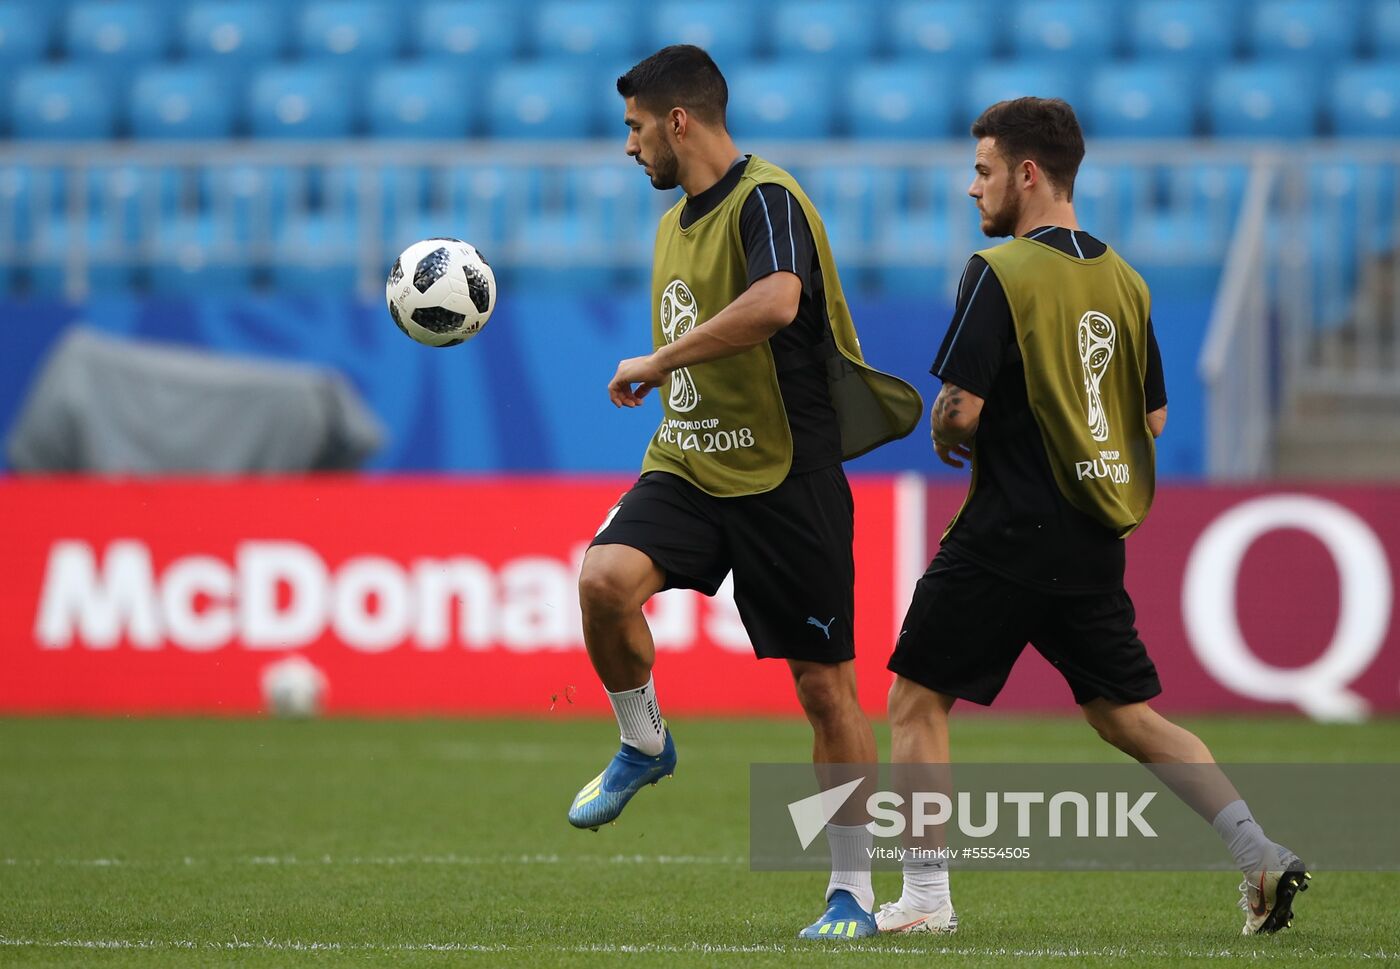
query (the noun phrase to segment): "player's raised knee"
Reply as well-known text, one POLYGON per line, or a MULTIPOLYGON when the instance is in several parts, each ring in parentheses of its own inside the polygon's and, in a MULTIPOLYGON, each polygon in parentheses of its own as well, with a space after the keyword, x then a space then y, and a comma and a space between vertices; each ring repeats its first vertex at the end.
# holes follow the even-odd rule
POLYGON ((645 554, 626 546, 597 546, 590 549, 586 555, 580 572, 579 585, 580 604, 585 613, 598 615, 630 613, 640 609, 645 601, 660 588, 661 580, 653 563, 645 554))

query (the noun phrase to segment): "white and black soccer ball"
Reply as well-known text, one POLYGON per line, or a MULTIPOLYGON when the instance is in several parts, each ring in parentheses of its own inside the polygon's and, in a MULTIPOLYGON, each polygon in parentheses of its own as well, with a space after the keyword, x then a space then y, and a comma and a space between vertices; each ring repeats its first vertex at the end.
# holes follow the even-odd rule
POLYGON ((390 314, 400 330, 419 343, 437 347, 456 346, 475 336, 486 323, 495 307, 496 285, 493 270, 473 245, 457 239, 435 238, 413 243, 393 263, 386 286, 386 298, 390 314))

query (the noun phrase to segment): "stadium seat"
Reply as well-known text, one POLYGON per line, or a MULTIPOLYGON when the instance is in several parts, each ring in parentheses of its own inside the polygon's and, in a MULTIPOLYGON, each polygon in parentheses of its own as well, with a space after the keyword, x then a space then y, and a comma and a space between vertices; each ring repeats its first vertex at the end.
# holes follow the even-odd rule
POLYGON ((1400 60, 1393 59, 1386 63, 1375 62, 1349 64, 1339 70, 1333 82, 1330 110, 1335 135, 1343 137, 1400 138, 1400 60))
POLYGON ((1087 162, 1082 164, 1075 181, 1073 202, 1078 222, 1083 229, 1111 246, 1124 237, 1136 221, 1152 210, 1154 181, 1152 171, 1139 164, 1102 164, 1087 162))
POLYGON ((1370 254, 1390 249, 1394 242, 1398 174, 1394 166, 1356 163, 1348 161, 1327 161, 1309 164, 1306 174, 1306 189, 1312 221, 1327 227, 1323 239, 1349 241, 1354 250, 1370 254))
POLYGON ((0 6, 0 69, 13 70, 19 66, 43 58, 48 44, 47 26, 42 18, 29 6, 14 3, 0 6))
POLYGON ((506 237, 508 226, 525 213, 540 206, 542 181, 538 169, 493 165, 472 164, 455 166, 448 170, 438 193, 442 200, 441 208, 473 243, 480 241, 482 247, 498 248, 506 237))
POLYGON ((833 134, 834 120, 826 76, 821 69, 808 65, 783 62, 767 64, 751 64, 730 72, 728 79, 730 93, 728 115, 730 131, 737 137, 771 140, 825 138, 833 134))
POLYGON ((205 0, 191 5, 184 15, 181 31, 180 48, 186 58, 194 60, 208 60, 216 63, 241 64, 274 59, 282 52, 285 37, 282 11, 277 4, 244 0, 205 0))
POLYGON ((296 47, 304 57, 329 59, 354 65, 356 70, 366 68, 375 61, 390 58, 398 52, 401 19, 389 5, 378 0, 313 0, 303 7, 296 29, 296 47))
POLYGON ((1356 11, 1334 0, 1258 0, 1253 8, 1248 30, 1250 48, 1256 57, 1269 59, 1302 58, 1318 61, 1345 59, 1352 55, 1356 47, 1357 33, 1356 11))
POLYGON ((7 164, 0 165, 0 249, 25 242, 31 238, 35 225, 51 217, 57 209, 58 186, 63 173, 57 171, 24 164, 7 164))
POLYGON ((1205 160, 1189 164, 1172 166, 1165 186, 1168 210, 1193 213, 1206 230, 1214 236, 1228 236, 1233 233, 1236 219, 1247 189, 1250 176, 1250 169, 1244 162, 1205 160))
POLYGON ((35 139, 89 139, 109 137, 115 133, 116 123, 112 99, 100 72, 85 66, 60 64, 29 67, 18 73, 11 89, 11 129, 15 137, 35 139))
POLYGON ((249 92, 249 119, 251 131, 255 136, 271 138, 331 138, 348 136, 355 129, 357 99, 346 75, 337 67, 324 64, 289 64, 261 68, 253 75, 249 92))
POLYGON ((1129 33, 1129 48, 1138 57, 1168 57, 1217 62, 1229 60, 1234 50, 1236 33, 1233 12, 1216 0, 1141 0, 1132 6, 1129 33))
MULTIPOLYGON (((882 228, 874 274, 875 283, 881 292, 895 297, 939 298, 947 295, 950 270, 954 263, 959 271, 969 255, 950 235, 947 222, 933 214, 913 212, 899 214, 885 223, 882 228)), ((930 343, 930 358, 934 348, 930 343)))
POLYGON ((758 21, 749 5, 739 0, 670 0, 657 6, 652 17, 650 47, 656 49, 676 43, 694 44, 707 50, 723 70, 741 63, 753 55, 759 34, 758 21))
POLYGON ((127 246, 116 238, 111 225, 99 216, 92 215, 77 222, 70 218, 49 218, 37 227, 34 239, 26 254, 29 258, 28 276, 31 292, 44 297, 68 296, 71 292, 69 284, 85 279, 87 293, 121 293, 131 289, 134 277, 128 258, 127 246))
POLYGON ((202 211, 206 212, 237 241, 244 243, 267 243, 278 233, 292 209, 304 209, 308 203, 306 180, 285 165, 239 164, 207 164, 200 173, 200 192, 202 211))
POLYGON ((118 68, 136 61, 159 59, 166 53, 168 46, 170 21, 159 9, 148 3, 131 0, 84 0, 69 8, 64 27, 64 50, 71 59, 97 65, 118 68))
POLYGON ((447 60, 391 63, 378 68, 371 76, 368 87, 368 128, 371 134, 380 137, 427 139, 463 138, 470 134, 479 102, 471 96, 471 87, 462 69, 454 69, 447 60))
POLYGON ((1114 7, 1102 0, 1023 0, 1017 8, 1012 23, 1012 48, 1019 57, 1032 58, 1100 61, 1110 58, 1116 44, 1114 7))
POLYGON ((415 20, 413 46, 418 53, 426 57, 443 56, 468 59, 463 66, 470 72, 477 62, 487 61, 493 64, 514 57, 520 49, 519 19, 507 0, 451 0, 426 4, 418 10, 415 20))
POLYGON ((235 103, 220 73, 213 69, 184 64, 149 67, 141 71, 132 83, 129 111, 131 134, 138 138, 193 139, 212 139, 229 137, 233 132, 236 119, 234 113, 235 103))
POLYGON ((608 60, 632 57, 637 54, 637 23, 630 5, 624 0, 552 0, 539 5, 531 18, 535 26, 535 44, 540 57, 552 58, 608 60))
POLYGON ((350 221, 369 222, 367 217, 376 196, 378 200, 379 236, 386 241, 393 237, 399 226, 420 220, 428 202, 428 174, 423 168, 409 165, 367 165, 343 164, 329 167, 322 180, 322 209, 326 214, 350 221))
POLYGON ((596 227, 605 241, 611 245, 652 239, 658 219, 665 206, 675 202, 675 193, 662 193, 653 188, 643 173, 622 160, 612 163, 571 166, 565 172, 565 197, 568 208, 581 216, 585 223, 596 227))
POLYGON ((936 139, 950 136, 953 111, 948 93, 951 89, 948 73, 921 61, 908 60, 865 64, 854 67, 845 86, 844 108, 849 131, 856 137, 871 139, 936 139))
POLYGON ((1372 53, 1379 59, 1384 58, 1393 61, 1396 57, 1400 57, 1400 5, 1389 0, 1372 0, 1370 7, 1370 17, 1366 32, 1372 53))
POLYGON ((591 106, 594 100, 585 81, 587 73, 565 64, 556 62, 512 64, 497 71, 491 80, 488 109, 488 132, 497 137, 512 139, 562 139, 582 137, 594 133, 591 106))
POLYGON ((183 180, 180 172, 172 167, 119 163, 96 165, 86 171, 86 209, 107 226, 112 238, 123 243, 136 243, 150 237, 156 225, 175 217, 180 210, 183 180))
POLYGON ((894 7, 891 15, 890 34, 895 53, 904 56, 938 56, 942 63, 956 69, 991 57, 995 43, 994 23, 978 0, 905 0, 894 7))
POLYGON ((287 220, 275 238, 269 272, 272 287, 279 293, 303 295, 353 294, 356 290, 360 240, 358 225, 339 216, 313 215, 294 216, 287 220))
POLYGON ((858 244, 867 245, 875 240, 881 225, 902 212, 907 180, 902 169, 865 164, 822 165, 802 174, 799 180, 824 222, 841 227, 844 244, 852 246, 858 244))
POLYGON ((785 0, 773 11, 773 41, 777 54, 783 57, 815 58, 844 66, 851 62, 866 59, 873 54, 878 38, 877 11, 872 11, 870 4, 856 0, 785 0))
POLYGON ((152 259, 146 278, 149 291, 162 295, 228 295, 248 292, 253 282, 253 268, 246 248, 232 245, 216 220, 205 215, 180 217, 161 221, 151 246, 152 259))
POLYGON ((1294 65, 1277 62, 1234 64, 1221 68, 1211 80, 1207 103, 1210 131, 1218 137, 1247 138, 1306 138, 1316 134, 1318 98, 1316 87, 1306 73, 1296 70, 1294 65))
POLYGON ((1065 98, 1072 106, 1078 103, 1079 86, 1076 73, 1065 64, 1025 61, 1004 62, 989 62, 974 70, 962 86, 963 100, 963 117, 953 119, 956 127, 973 122, 988 106, 1001 101, 1025 96, 1065 98))
POLYGON ((600 293, 616 291, 621 272, 615 261, 608 258, 607 250, 593 228, 574 213, 567 211, 533 211, 510 227, 512 245, 531 255, 528 269, 503 268, 502 272, 514 286, 548 292, 600 293))
POLYGON ((1186 137, 1192 133, 1195 116, 1195 104, 1191 93, 1193 88, 1187 75, 1189 68, 1159 63, 1128 62, 1105 66, 1093 72, 1081 118, 1086 132, 1092 136, 1132 138, 1151 137, 1186 137))

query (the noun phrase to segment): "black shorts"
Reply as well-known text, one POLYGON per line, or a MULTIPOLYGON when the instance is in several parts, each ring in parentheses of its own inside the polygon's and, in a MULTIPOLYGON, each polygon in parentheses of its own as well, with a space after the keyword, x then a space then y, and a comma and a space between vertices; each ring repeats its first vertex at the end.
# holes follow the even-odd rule
POLYGON ((853 498, 840 463, 825 468, 789 476, 776 489, 760 494, 727 498, 713 497, 676 475, 655 471, 640 478, 615 506, 591 545, 624 545, 643 551, 666 575, 666 588, 689 588, 714 596, 728 573, 733 572, 735 602, 757 657, 836 663, 854 658, 853 498))
POLYGON ((888 666, 892 672, 937 692, 989 706, 1004 685, 1018 656, 1029 641, 1061 674, 1070 686, 1079 705, 1100 697, 1122 703, 1148 700, 1161 692, 1157 672, 1134 628, 1135 612, 1128 594, 1123 589, 1102 593, 1058 595, 1034 590, 983 568, 944 547, 919 581, 888 666))

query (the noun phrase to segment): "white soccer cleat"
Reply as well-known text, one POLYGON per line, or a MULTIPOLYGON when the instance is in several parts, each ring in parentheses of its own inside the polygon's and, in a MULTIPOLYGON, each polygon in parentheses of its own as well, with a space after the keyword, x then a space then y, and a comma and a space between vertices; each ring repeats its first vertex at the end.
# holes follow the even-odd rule
POLYGON ((1280 846, 1270 861, 1275 862, 1267 870, 1248 872, 1240 886, 1241 896, 1238 905, 1247 915, 1242 931, 1242 935, 1269 934, 1291 926, 1293 918, 1292 905, 1297 893, 1307 890, 1311 876, 1305 863, 1289 850, 1280 846))
POLYGON ((902 898, 898 901, 883 903, 876 915, 876 924, 881 933, 908 933, 923 932, 935 934, 951 934, 957 931, 958 920, 950 899, 945 900, 931 912, 920 911, 906 906, 902 898))

